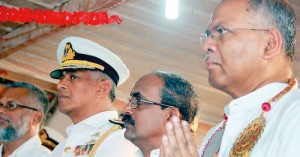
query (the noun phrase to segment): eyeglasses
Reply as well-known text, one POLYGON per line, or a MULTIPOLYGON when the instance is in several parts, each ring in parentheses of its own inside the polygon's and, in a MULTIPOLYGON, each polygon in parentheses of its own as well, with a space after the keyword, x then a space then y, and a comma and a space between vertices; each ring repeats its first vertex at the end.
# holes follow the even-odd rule
POLYGON ((230 32, 231 33, 237 30, 243 30, 260 31, 268 31, 271 29, 264 29, 248 28, 224 28, 223 26, 219 25, 215 26, 212 30, 207 29, 205 32, 206 33, 201 34, 200 39, 202 44, 207 41, 207 40, 209 37, 213 40, 215 41, 219 41, 222 40, 226 33, 230 32))
POLYGON ((153 105, 156 105, 168 107, 176 107, 174 106, 168 105, 161 103, 148 100, 143 99, 140 97, 133 96, 130 98, 128 98, 128 103, 131 103, 131 107, 132 109, 136 109, 140 107, 141 103, 145 103, 153 105))
POLYGON ((16 109, 18 107, 30 109, 36 111, 38 111, 38 109, 27 106, 21 105, 16 103, 12 101, 10 102, 6 105, 5 105, 1 103, 0 102, 0 107, 6 108, 5 109, 10 111, 16 109))

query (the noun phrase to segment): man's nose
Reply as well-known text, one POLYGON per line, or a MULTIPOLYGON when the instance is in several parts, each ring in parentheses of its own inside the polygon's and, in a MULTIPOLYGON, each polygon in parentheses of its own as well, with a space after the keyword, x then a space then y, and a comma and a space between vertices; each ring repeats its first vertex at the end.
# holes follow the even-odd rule
POLYGON ((128 102, 124 108, 123 109, 124 114, 125 113, 129 113, 132 114, 131 102, 129 100, 128 102))
POLYGON ((217 43, 218 42, 212 39, 208 38, 203 44, 202 50, 204 53, 206 55, 214 52, 215 47, 216 48, 217 43))
POLYGON ((57 85, 57 90, 65 89, 66 87, 66 81, 65 83, 66 79, 67 78, 61 78, 57 85))

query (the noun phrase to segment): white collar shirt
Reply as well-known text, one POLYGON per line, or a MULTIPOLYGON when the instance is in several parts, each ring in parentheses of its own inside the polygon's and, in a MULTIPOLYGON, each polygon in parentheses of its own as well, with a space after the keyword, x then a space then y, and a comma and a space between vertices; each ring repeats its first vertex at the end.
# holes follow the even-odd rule
MULTIPOLYGON (((300 141, 300 91, 297 84, 279 100, 271 103, 271 110, 265 113, 264 116, 266 120, 266 125, 263 133, 251 152, 250 153, 250 157, 293 157, 299 155, 300 141)), ((262 103, 266 102, 288 86, 286 83, 271 83, 244 96, 231 101, 228 105, 225 106, 224 110, 228 118, 226 125, 219 152, 218 157, 228 157, 232 147, 237 138, 244 129, 255 119, 260 116, 262 111, 261 107, 262 103)), ((200 149, 201 154, 203 152, 206 144, 216 129, 222 125, 222 122, 209 131, 204 140, 200 149)))
MULTIPOLYGON (((9 157, 44 157, 50 154, 50 150, 42 145, 42 144, 37 134, 36 136, 34 136, 21 145, 15 150, 14 149, 13 153, 8 156, 9 157)), ((0 149, 1 153, 0 152, 0 157, 2 157, 3 146, 1 145, 0 149)))
MULTIPOLYGON (((105 111, 107 112, 102 112, 94 115, 82 121, 77 124, 67 127, 66 131, 68 135, 68 138, 59 144, 52 152, 51 156, 56 157, 87 157, 90 151, 86 151, 76 152, 79 150, 76 148, 83 146, 87 146, 91 144, 95 144, 98 139, 115 124, 110 123, 108 119, 118 118, 118 114, 117 111, 105 111)), ((125 154, 129 157, 134 156, 137 149, 138 148, 129 141, 124 138, 124 133, 125 129, 121 129, 113 132, 107 136, 100 146, 97 150, 95 156, 102 157, 119 157, 125 154)))
MULTIPOLYGON (((151 157, 159 157, 160 153, 160 149, 155 149, 151 151, 150 156, 151 157)), ((135 152, 136 156, 137 157, 144 157, 142 151, 139 149, 135 152)))

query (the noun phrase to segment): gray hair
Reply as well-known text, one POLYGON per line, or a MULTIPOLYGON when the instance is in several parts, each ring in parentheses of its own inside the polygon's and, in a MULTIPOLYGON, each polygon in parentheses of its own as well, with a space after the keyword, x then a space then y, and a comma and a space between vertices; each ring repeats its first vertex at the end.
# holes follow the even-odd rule
POLYGON ((93 77, 96 79, 94 80, 98 80, 104 78, 110 81, 112 85, 112 86, 109 92, 111 101, 113 102, 115 100, 116 96, 115 92, 116 90, 116 85, 114 81, 106 74, 100 71, 96 70, 91 70, 93 73, 93 77))
POLYGON ((263 18, 264 21, 259 21, 266 26, 271 26, 277 28, 280 32, 283 38, 283 44, 286 55, 292 58, 292 60, 295 53, 296 35, 295 17, 295 13, 292 7, 287 0, 249 0, 250 7, 251 6, 254 10, 254 12, 259 14, 258 16, 263 18))
MULTIPOLYGON (((198 97, 192 85, 185 79, 179 75, 178 74, 161 71, 156 71, 152 73, 154 74, 163 80, 164 84, 164 85, 161 91, 161 103, 166 104, 177 107, 182 116, 182 119, 187 121, 190 125, 193 122, 198 112, 199 108, 199 102, 198 97)), ((167 108, 162 106, 162 109, 167 108)))
POLYGON ((43 118, 43 123, 44 123, 46 119, 46 115, 48 114, 49 106, 49 101, 46 93, 40 88, 39 87, 29 83, 25 82, 14 82, 6 85, 7 90, 8 89, 11 88, 24 88, 29 90, 30 96, 31 96, 33 101, 36 101, 33 103, 37 103, 37 109, 42 110, 44 115, 43 118))

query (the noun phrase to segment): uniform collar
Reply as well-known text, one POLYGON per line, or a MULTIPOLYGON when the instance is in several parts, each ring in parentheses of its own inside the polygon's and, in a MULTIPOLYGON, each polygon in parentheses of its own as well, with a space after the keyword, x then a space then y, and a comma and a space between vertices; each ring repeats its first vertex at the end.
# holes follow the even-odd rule
POLYGON ((109 118, 110 119, 118 118, 118 112, 116 111, 103 111, 105 112, 101 112, 94 115, 74 125, 75 124, 68 126, 66 130, 67 134, 69 134, 71 133, 73 129, 77 128, 81 128, 83 126, 89 127, 97 129, 100 128, 109 122, 109 118))

